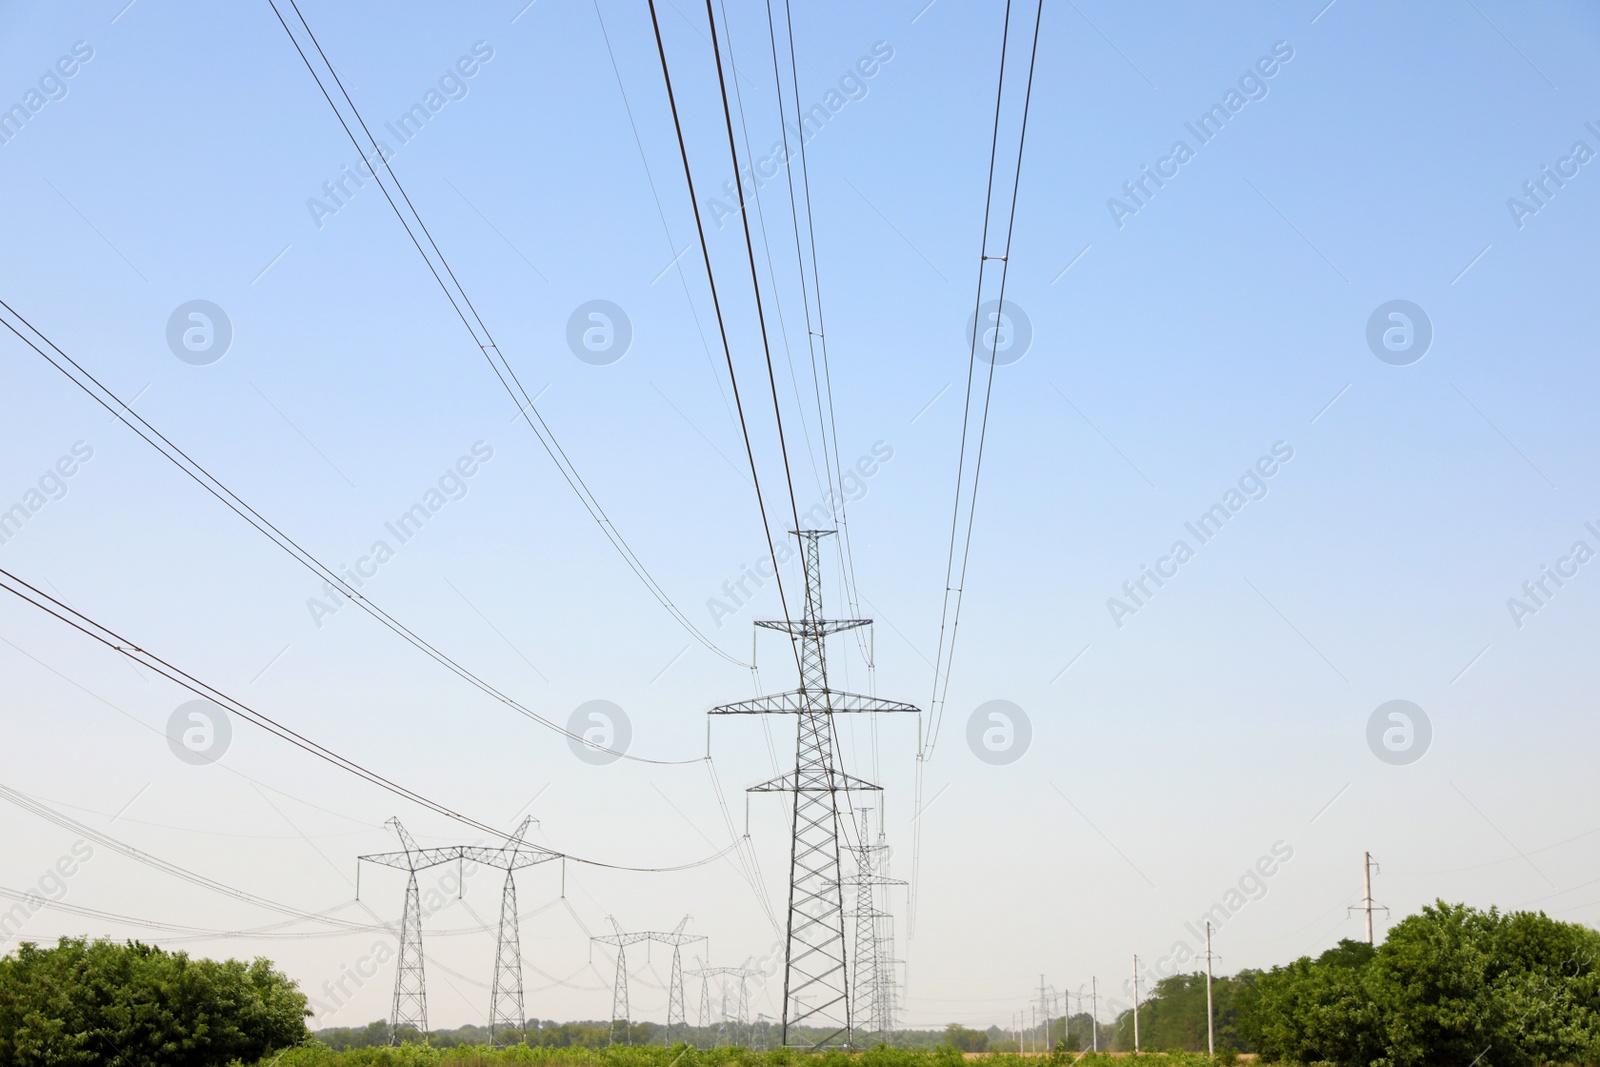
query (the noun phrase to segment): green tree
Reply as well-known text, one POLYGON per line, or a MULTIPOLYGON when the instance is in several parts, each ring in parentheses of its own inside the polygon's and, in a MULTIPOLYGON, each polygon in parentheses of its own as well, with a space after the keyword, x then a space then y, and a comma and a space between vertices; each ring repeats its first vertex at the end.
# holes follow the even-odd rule
POLYGON ((253 962, 198 960, 143 944, 62 938, 53 949, 26 943, 0 961, 0 1067, 73 1067, 77 1065, 207 1067, 239 1059, 255 1059, 306 1040, 306 997, 264 958, 253 962))
POLYGON ((1396 1067, 1483 1062, 1518 1067, 1549 1063, 1593 1063, 1600 1059, 1600 933, 1536 913, 1487 912, 1441 901, 1400 922, 1378 949, 1345 940, 1315 960, 1304 958, 1261 975, 1246 997, 1241 1029, 1266 1059, 1305 1063, 1323 1061, 1349 1067, 1396 1067))
POLYGON ((986 1050, 988 1043, 988 1033, 964 1026, 958 1023, 950 1023, 945 1027, 943 1043, 961 1052, 981 1052, 986 1050))

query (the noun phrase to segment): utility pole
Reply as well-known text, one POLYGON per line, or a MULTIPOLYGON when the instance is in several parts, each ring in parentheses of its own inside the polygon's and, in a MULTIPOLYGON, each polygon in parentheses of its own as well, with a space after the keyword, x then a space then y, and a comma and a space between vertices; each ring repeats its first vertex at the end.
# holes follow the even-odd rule
POLYGON ((1098 1019, 1097 996, 1097 978, 1091 977, 1091 1017, 1092 1029, 1093 1051, 1098 1052, 1098 1019))
POLYGON ((1215 1057, 1214 1038, 1214 1015, 1212 989, 1212 963, 1213 957, 1211 945, 1211 932, 1212 924, 1207 920, 1206 925, 1206 988, 1207 1012, 1208 1056, 1215 1057))
POLYGON ((1133 1029, 1134 1051, 1136 1055, 1140 1050, 1139 1011, 1139 982, 1138 957, 1134 953, 1133 960, 1133 1029))
POLYGON ((752 787, 748 791, 793 793, 789 901, 787 917, 782 1044, 790 1045, 790 1027, 818 1028, 822 1034, 812 1047, 849 1046, 854 1032, 846 944, 840 854, 840 795, 855 791, 882 791, 880 786, 846 773, 837 763, 834 716, 843 713, 919 712, 913 705, 830 690, 826 673, 825 640, 827 636, 871 624, 869 619, 827 620, 822 614, 820 540, 836 530, 792 530, 803 548, 805 584, 804 614, 800 620, 758 620, 754 625, 787 633, 796 648, 801 685, 795 690, 714 707, 710 714, 792 714, 797 716, 796 769, 752 787))
POLYGON ((1389 909, 1385 906, 1375 904, 1372 897, 1371 882, 1372 873, 1376 870, 1382 873, 1377 863, 1373 861, 1370 852, 1364 852, 1363 867, 1363 878, 1364 890, 1362 903, 1347 910, 1359 910, 1365 912, 1365 931, 1368 944, 1373 946, 1374 942, 1373 911, 1382 911, 1387 913, 1389 909))

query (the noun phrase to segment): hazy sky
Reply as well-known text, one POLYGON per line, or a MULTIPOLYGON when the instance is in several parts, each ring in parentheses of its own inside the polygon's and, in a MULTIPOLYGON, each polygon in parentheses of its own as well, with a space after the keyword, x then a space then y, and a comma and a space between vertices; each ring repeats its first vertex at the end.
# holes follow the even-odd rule
MULTIPOLYGON (((950 700, 915 811, 916 719, 840 723, 846 767, 883 783, 893 873, 917 885, 893 893, 908 1026, 1004 1023, 1038 987, 1120 986, 1132 964, 1192 953, 1210 908, 1221 972, 1280 962, 1359 934, 1362 851, 1382 862, 1373 893, 1397 918, 1436 898, 1600 917, 1593 638, 1600 611, 1600 484, 1595 472, 1594 249, 1600 230, 1597 14, 1581 3, 1118 5, 1046 2, 1006 294, 1032 326, 1028 351, 998 369, 950 700), (986 718, 1000 699, 1022 710, 1027 727, 986 718)), ((560 737, 464 683, 346 604, 6 333, 0 453, 0 565, 187 671, 375 771, 495 827, 535 816, 538 840, 581 859, 634 868, 689 865, 751 833, 746 854, 667 874, 549 863, 518 875, 530 1015, 598 1019, 610 1012, 611 958, 586 933, 672 928, 688 913, 714 965, 771 964, 789 857, 782 800, 742 792, 792 759, 793 721, 717 720, 702 713, 753 692, 751 672, 697 644, 626 568, 527 428, 374 185, 351 180, 359 159, 268 4, 8 4, 1 13, 0 174, 7 216, 0 297, 285 533, 329 564, 362 568, 369 598, 485 679, 561 724, 589 700, 624 709, 638 760, 595 766, 560 737), (389 527, 421 503, 429 518, 402 538, 389 527)), ((751 621, 780 613, 772 582, 736 605, 726 592, 765 552, 645 5, 602 1, 578 0, 447 7, 310 3, 300 6, 502 351, 607 514, 672 601, 734 661, 751 656, 751 621), (632 337, 611 363, 569 343, 569 321, 595 299, 621 307, 632 337), (403 140, 383 132, 420 102, 429 116, 403 140)), ((1001 4, 797 5, 800 97, 830 109, 807 146, 841 459, 867 472, 849 487, 854 573, 874 630, 875 678, 853 638, 833 641, 835 684, 927 706, 931 696, 1000 47, 1001 4)), ((182 760, 167 734, 188 694, 9 596, 0 605, 7 730, 0 783, 164 860, 278 902, 367 924, 398 919, 404 878, 354 858, 399 847, 382 823, 397 814, 424 845, 475 842, 482 835, 349 776, 238 719, 217 762, 182 760)), ((704 9, 664 0, 660 10, 763 487, 780 531, 787 504, 740 228, 712 203, 731 176, 704 9)), ((269 928, 284 916, 177 880, 7 803, 0 885, 86 908, 212 931, 269 928)), ((47 908, 11 924, 10 939, 87 932, 276 960, 320 1001, 315 1026, 361 1024, 389 1013, 393 939, 377 931, 193 939, 47 908)), ((799 508, 820 501, 820 447, 783 175, 760 189, 777 284, 756 241, 777 369, 799 508)), ((501 876, 481 870, 425 920, 433 1024, 484 1022, 501 876)), ((736 1, 728 7, 740 96, 758 158, 779 138, 765 7, 736 1)), ((668 955, 632 953, 634 1015, 663 1018, 668 955)), ((793 687, 793 659, 770 631, 758 643, 761 688, 793 687)), ((778 1014, 782 980, 763 985, 753 1010, 778 1014)), ((829 554, 829 614, 847 611, 829 554)))

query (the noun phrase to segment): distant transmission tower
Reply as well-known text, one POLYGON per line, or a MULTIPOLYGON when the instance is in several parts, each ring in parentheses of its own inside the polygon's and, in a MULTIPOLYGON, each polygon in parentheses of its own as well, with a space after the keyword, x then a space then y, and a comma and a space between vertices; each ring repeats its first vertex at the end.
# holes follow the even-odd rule
POLYGON ((526 1021, 515 875, 516 870, 554 859, 554 854, 532 851, 523 843, 533 818, 527 816, 515 831, 512 844, 506 849, 466 849, 469 857, 506 871, 495 960, 489 1018, 489 1043, 491 1047, 503 1047, 524 1042, 526 1021))
POLYGON ((791 871, 786 943, 782 1043, 791 1045, 791 1028, 814 1027, 822 1032, 814 1047, 849 1044, 853 1031, 841 878, 839 793, 854 790, 881 790, 877 785, 847 774, 838 766, 833 716, 841 713, 918 712, 913 705, 830 690, 824 661, 826 636, 870 624, 871 619, 827 620, 822 617, 820 539, 835 532, 830 530, 793 530, 804 551, 805 585, 804 616, 799 620, 756 621, 755 626, 786 632, 796 647, 800 668, 799 689, 716 707, 710 714, 792 714, 797 716, 796 770, 750 788, 750 792, 793 792, 794 798, 791 843, 791 871))
MULTIPOLYGON (((524 1022, 520 946, 517 926, 514 870, 557 859, 559 854, 527 844, 525 837, 531 819, 526 819, 512 836, 510 847, 456 846, 421 849, 396 817, 385 822, 401 841, 403 851, 360 856, 357 861, 368 861, 408 872, 391 1020, 391 1042, 399 1044, 401 1026, 412 1027, 427 1042, 427 1015, 421 927, 422 917, 417 872, 448 863, 480 863, 507 871, 491 999, 491 1043, 511 1029, 521 1032, 524 1022)), ((464 879, 458 877, 459 892, 464 892, 464 879)))
POLYGON ((640 943, 657 942, 670 945, 674 948, 668 990, 667 1027, 668 1039, 686 1029, 685 999, 681 958, 681 946, 706 939, 704 935, 686 935, 683 930, 691 919, 687 916, 670 932, 651 931, 625 932, 613 917, 608 916, 607 921, 611 923, 614 933, 609 935, 595 935, 590 940, 617 947, 616 973, 614 980, 612 1017, 609 1044, 617 1044, 617 1027, 621 1025, 624 1044, 631 1044, 631 1026, 627 968, 625 951, 627 946, 640 943))
POLYGON ((461 861, 459 848, 421 849, 395 816, 384 823, 401 841, 403 851, 362 856, 357 859, 408 871, 408 878, 399 941, 396 977, 391 1016, 391 1043, 399 1044, 401 1027, 410 1026, 425 1043, 428 1035, 423 951, 421 937, 421 911, 417 872, 446 863, 461 861))
POLYGON ((877 844, 870 844, 869 808, 861 808, 860 812, 859 845, 845 847, 855 856, 856 870, 849 882, 855 891, 854 917, 856 921, 854 967, 852 978, 854 1017, 857 1023, 852 1044, 859 1045, 862 1035, 876 1035, 877 1042, 889 1044, 894 1027, 895 988, 892 952, 892 914, 878 905, 880 887, 907 884, 901 880, 889 878, 885 870, 889 848, 884 842, 881 817, 877 844))
POLYGON ((747 1045, 752 1044, 753 1033, 749 1013, 748 981, 762 974, 758 969, 742 967, 701 967, 690 974, 702 978, 700 1026, 709 1029, 709 980, 714 977, 720 978, 720 1018, 718 1024, 718 1044, 723 1047, 743 1041, 747 1045), (730 1013, 728 1003, 730 989, 729 978, 738 978, 738 991, 736 1012, 730 1013), (731 1034, 728 1026, 731 1021, 734 1025, 731 1034))

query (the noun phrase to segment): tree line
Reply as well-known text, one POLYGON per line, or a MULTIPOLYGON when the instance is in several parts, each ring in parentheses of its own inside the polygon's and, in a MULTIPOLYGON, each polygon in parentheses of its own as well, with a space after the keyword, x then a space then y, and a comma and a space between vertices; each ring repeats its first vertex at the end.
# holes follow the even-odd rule
MULTIPOLYGON (((1538 913, 1486 911, 1440 901, 1396 924, 1380 946, 1345 940, 1317 956, 1213 980, 1218 1059, 1254 1051, 1263 1062, 1359 1067, 1600 1065, 1600 932, 1538 913)), ((0 960, 0 1067, 155 1064, 196 1067, 268 1060, 293 1047, 285 1065, 321 1051, 335 1056, 424 1035, 391 1033, 386 1022, 309 1034, 306 996, 268 961, 194 959, 139 943, 62 938, 53 948, 26 943, 0 960)), ((1190 973, 1161 980, 1139 1007, 1140 1048, 1145 1052, 1197 1053, 1207 1048, 1205 977, 1190 973)), ((995 1026, 984 1032, 953 1023, 943 1030, 897 1033, 894 1057, 925 1057, 930 1065, 959 1065, 961 1052, 1014 1052, 1015 1041, 995 1026)), ((681 1043, 771 1047, 778 1039, 770 1023, 760 1021, 739 1033, 631 1022, 623 1039, 638 1051, 681 1043)), ((550 1054, 606 1057, 614 1028, 607 1022, 528 1021, 526 1044, 550 1054)), ((1091 1021, 1086 1013, 1051 1021, 1056 1053, 1068 1054, 1091 1046, 1091 1021)), ((1099 1026, 1102 1051, 1130 1051, 1133 1046, 1132 1012, 1099 1026)), ((488 1034, 478 1026, 426 1035, 433 1047, 482 1044, 488 1034)))

